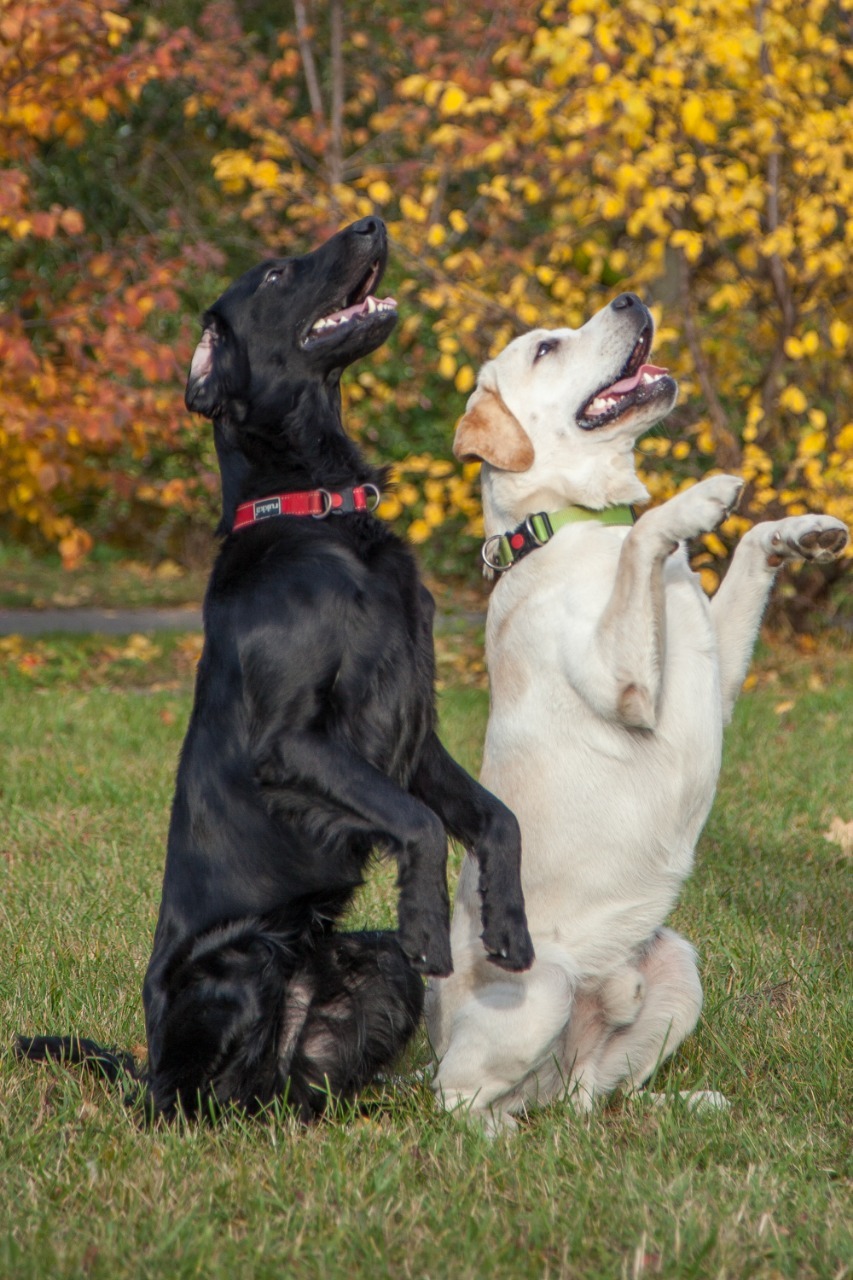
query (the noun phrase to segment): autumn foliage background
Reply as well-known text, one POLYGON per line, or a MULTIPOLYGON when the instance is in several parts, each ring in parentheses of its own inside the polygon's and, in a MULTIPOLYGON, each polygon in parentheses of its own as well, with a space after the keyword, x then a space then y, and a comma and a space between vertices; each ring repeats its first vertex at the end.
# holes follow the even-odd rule
MULTIPOLYGON (((396 487, 382 504, 440 572, 475 571, 479 516, 476 470, 450 460, 452 432, 481 361, 531 325, 579 325, 618 291, 633 289, 653 305, 660 326, 655 356, 680 378, 680 407, 641 447, 644 478, 657 502, 715 468, 740 471, 749 482, 743 507, 696 554, 707 588, 712 591, 737 538, 753 519, 820 508, 853 524, 853 313, 853 3, 849 0, 697 0, 665 5, 646 0, 546 0, 537 10, 502 0, 489 5, 294 0, 294 5, 186 0, 120 5, 91 0, 10 0, 0 8, 0 534, 58 549, 72 569, 99 542, 150 556, 192 557, 215 516, 217 481, 208 425, 184 411, 183 386, 202 311, 232 276, 269 252, 303 252, 346 221, 375 210, 388 221, 393 247, 386 288, 399 299, 401 319, 388 345, 350 374, 345 387, 349 427, 378 457, 394 459, 396 487)), ((818 600, 830 615, 841 608, 840 565, 800 572, 784 586, 789 617, 802 626, 818 600)))

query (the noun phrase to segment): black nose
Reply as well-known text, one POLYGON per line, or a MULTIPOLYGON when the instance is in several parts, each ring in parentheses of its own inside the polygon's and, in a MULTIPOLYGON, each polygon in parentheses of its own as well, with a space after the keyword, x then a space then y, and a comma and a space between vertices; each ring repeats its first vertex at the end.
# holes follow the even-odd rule
POLYGON ((378 218, 373 216, 367 216, 353 223, 351 227, 352 232, 359 235, 364 235, 375 236, 381 229, 383 225, 382 221, 378 218))
POLYGON ((644 306, 641 300, 636 294, 630 293, 623 293, 615 298, 611 304, 612 308, 616 310, 621 310, 636 306, 644 306))

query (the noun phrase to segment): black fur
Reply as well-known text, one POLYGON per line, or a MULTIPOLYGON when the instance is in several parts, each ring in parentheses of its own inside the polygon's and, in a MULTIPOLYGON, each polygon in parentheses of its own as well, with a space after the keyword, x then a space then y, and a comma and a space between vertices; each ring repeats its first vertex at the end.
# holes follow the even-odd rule
MULTIPOLYGON (((348 227, 310 255, 265 262, 243 275, 209 310, 186 390, 187 406, 212 418, 222 478, 222 544, 204 601, 205 642, 174 797, 160 914, 144 988, 149 1057, 147 1080, 155 1111, 168 1114, 232 1102, 249 1109, 285 1096, 306 1120, 320 1111, 329 1095, 350 1096, 399 1053, 417 1024, 424 998, 420 972, 445 975, 451 968, 446 870, 447 831, 462 840, 479 860, 485 949, 497 964, 523 970, 533 961, 519 878, 520 840, 515 817, 450 759, 436 736, 431 598, 419 580, 412 554, 385 524, 366 512, 323 518, 278 516, 232 533, 236 504, 279 492, 383 482, 342 430, 339 381, 343 368, 384 342, 395 319, 379 310, 309 337, 314 321, 362 299, 378 282, 387 254, 385 225, 370 217, 348 227), (390 850, 399 864, 398 932, 341 934, 334 930, 376 848, 390 850)), ((42 1038, 18 1043, 21 1055, 94 1061, 102 1072, 128 1070, 128 1060, 83 1041, 42 1038)))

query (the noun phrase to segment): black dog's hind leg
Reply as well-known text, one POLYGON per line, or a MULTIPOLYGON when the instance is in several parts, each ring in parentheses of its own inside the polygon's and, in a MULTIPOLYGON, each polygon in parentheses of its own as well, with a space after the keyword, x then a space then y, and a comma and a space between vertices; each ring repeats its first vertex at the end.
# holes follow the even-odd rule
POLYGON ((426 799, 452 834, 462 842, 478 862, 483 931, 481 936, 490 960, 504 968, 517 971, 529 968, 534 958, 533 946, 527 927, 520 873, 521 837, 517 820, 507 807, 466 773, 446 751, 434 733, 425 746, 417 772, 411 784, 412 792, 426 799))
POLYGON ((417 970, 442 977, 453 971, 449 937, 449 900, 446 877, 447 837, 442 820, 431 807, 435 797, 428 792, 417 799, 352 751, 315 733, 280 734, 256 765, 259 778, 274 796, 276 788, 291 793, 323 796, 324 803, 344 814, 349 830, 367 832, 373 841, 390 847, 398 862, 398 933, 400 945, 417 970))
POLYGON ((330 1095, 343 1098, 352 1095, 398 1055, 417 1025, 423 1002, 423 983, 404 956, 393 933, 331 934, 316 936, 295 971, 292 951, 254 922, 247 922, 200 937, 182 961, 166 977, 168 992, 165 1015, 152 1042, 151 1085, 157 1108, 169 1115, 179 1109, 189 1116, 233 1103, 251 1113, 281 1096, 307 1121, 322 1112, 330 1095))
POLYGON ((149 1018, 150 1084, 157 1109, 170 1117, 177 1109, 190 1116, 224 1104, 235 1104, 251 1112, 272 1100, 278 1092, 277 1049, 280 1023, 284 1015, 284 993, 295 969, 294 951, 280 935, 265 929, 259 921, 250 919, 215 928, 195 939, 158 979, 157 1016, 149 1018))
POLYGON ((328 1097, 351 1098, 398 1057, 418 1025, 424 1003, 424 985, 403 953, 393 932, 363 932, 327 935, 320 942, 308 966, 295 979, 290 995, 292 1002, 298 991, 300 1010, 290 1035, 283 1036, 280 1067, 282 1090, 306 1121, 322 1111, 328 1097))

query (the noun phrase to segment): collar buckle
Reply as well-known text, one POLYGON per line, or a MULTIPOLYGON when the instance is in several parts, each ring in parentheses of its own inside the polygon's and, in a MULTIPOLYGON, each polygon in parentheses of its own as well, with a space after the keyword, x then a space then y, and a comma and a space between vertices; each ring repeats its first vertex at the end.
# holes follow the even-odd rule
POLYGON ((546 544, 554 535, 554 530, 547 513, 542 512, 529 515, 523 522, 524 529, 537 548, 546 544))
POLYGON ((484 543, 481 550, 482 561, 490 571, 501 573, 508 569, 531 552, 545 545, 565 524, 586 521, 607 525, 633 525, 635 518, 633 508, 625 504, 599 510, 573 506, 554 513, 540 512, 530 514, 513 530, 491 535, 484 543))

